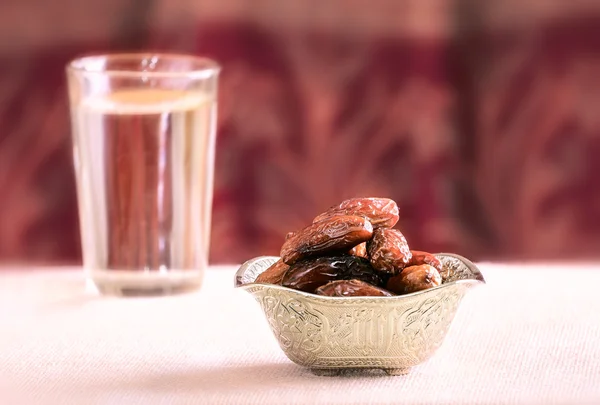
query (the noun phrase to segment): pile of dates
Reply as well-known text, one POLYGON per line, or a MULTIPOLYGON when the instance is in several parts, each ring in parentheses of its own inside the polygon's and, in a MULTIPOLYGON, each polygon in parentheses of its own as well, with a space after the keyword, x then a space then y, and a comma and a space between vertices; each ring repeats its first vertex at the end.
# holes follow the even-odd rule
POLYGON ((289 232, 281 249, 279 260, 257 277, 255 282, 274 284, 324 296, 391 296, 411 293, 441 285, 442 264, 435 256, 426 252, 410 250, 406 240, 401 232, 393 228, 399 220, 398 206, 393 200, 385 198, 355 198, 346 200, 317 216, 310 225, 296 232, 289 232))

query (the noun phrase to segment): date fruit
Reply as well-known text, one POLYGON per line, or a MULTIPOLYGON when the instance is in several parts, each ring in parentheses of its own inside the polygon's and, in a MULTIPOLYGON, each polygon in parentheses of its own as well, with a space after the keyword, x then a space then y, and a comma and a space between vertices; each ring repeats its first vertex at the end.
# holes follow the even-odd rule
POLYGON ((343 280, 356 279, 364 281, 374 285, 383 285, 383 278, 373 269, 368 260, 359 257, 347 255, 340 255, 338 256, 325 256, 314 258, 308 258, 297 262, 290 266, 283 278, 281 285, 291 288, 312 293, 319 287, 335 280, 343 280))
POLYGON ((365 218, 358 216, 342 215, 328 218, 316 223, 314 223, 289 237, 284 243, 281 249, 280 255, 283 260, 283 262, 290 265, 301 259, 326 253, 346 252, 351 248, 370 239, 373 233, 373 229, 371 223, 365 218))
POLYGON ((366 241, 362 243, 357 245, 351 249, 348 253, 351 255, 366 258, 368 258, 366 247, 366 241))
POLYGON ((400 274, 390 278, 387 283, 386 288, 391 291, 397 294, 406 294, 431 288, 440 285, 442 281, 440 274, 433 266, 426 264, 421 265, 406 267, 400 274))
POLYGON ((372 285, 360 280, 352 279, 350 280, 339 280, 330 282, 316 289, 316 294, 326 296, 338 297, 353 296, 392 296, 393 294, 386 290, 372 285))
POLYGON ((290 267, 280 259, 263 272, 264 273, 259 274, 254 283, 264 283, 280 285, 285 274, 290 267))
POLYGON ((399 212, 397 204, 393 200, 386 198, 372 198, 355 198, 346 200, 335 206, 330 207, 327 211, 317 216, 313 221, 313 223, 319 222, 333 216, 344 215, 355 215, 367 218, 371 223, 374 229, 381 228, 392 228, 398 222, 399 216, 399 212))
POLYGON ((391 275, 395 275, 401 272, 403 268, 407 266, 412 257, 412 255, 406 240, 402 233, 396 229, 379 228, 374 231, 372 239, 367 244, 367 250, 372 266, 377 270, 391 275))
POLYGON ((416 266, 424 264, 428 264, 435 268, 440 273, 443 269, 442 263, 433 254, 423 251, 411 250, 412 256, 406 267, 412 266, 416 266))

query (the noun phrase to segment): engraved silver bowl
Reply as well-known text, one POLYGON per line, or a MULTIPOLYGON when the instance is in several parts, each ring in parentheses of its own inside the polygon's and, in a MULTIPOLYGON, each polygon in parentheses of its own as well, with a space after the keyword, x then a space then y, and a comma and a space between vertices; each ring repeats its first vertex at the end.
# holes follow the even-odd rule
POLYGON ((483 275, 472 262, 456 254, 441 253, 435 255, 443 264, 442 285, 427 290, 405 295, 389 297, 328 297, 315 295, 276 285, 254 283, 257 276, 278 260, 278 257, 268 256, 254 258, 243 264, 236 273, 235 286, 243 289, 253 295, 262 308, 273 333, 282 349, 290 360, 302 366, 308 367, 317 375, 335 375, 345 369, 382 369, 390 375, 406 374, 412 367, 429 359, 442 344, 462 299, 471 288, 485 283, 483 275))

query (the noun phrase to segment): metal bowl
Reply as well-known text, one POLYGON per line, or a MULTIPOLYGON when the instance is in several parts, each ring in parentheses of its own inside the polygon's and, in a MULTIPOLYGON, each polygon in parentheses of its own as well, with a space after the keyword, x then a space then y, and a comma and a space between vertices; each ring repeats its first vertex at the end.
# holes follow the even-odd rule
POLYGON ((381 369, 391 375, 406 374, 412 367, 429 359, 442 344, 462 299, 471 288, 485 283, 483 275, 473 263, 457 254, 441 253, 435 255, 443 264, 442 285, 427 290, 405 295, 389 297, 330 297, 320 296, 276 285, 254 283, 257 276, 278 260, 278 257, 268 256, 254 258, 243 264, 236 273, 235 286, 243 289, 253 295, 262 308, 274 335, 288 358, 299 365, 311 368, 317 375, 334 375, 345 369, 381 369))

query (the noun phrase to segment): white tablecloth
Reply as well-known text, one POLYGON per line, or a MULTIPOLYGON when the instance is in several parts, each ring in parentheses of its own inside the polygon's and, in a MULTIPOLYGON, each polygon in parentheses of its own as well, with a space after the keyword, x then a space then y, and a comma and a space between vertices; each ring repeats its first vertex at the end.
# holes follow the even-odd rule
POLYGON ((600 403, 600 266, 506 266, 481 264, 489 285, 475 290, 465 299, 443 346, 431 360, 413 369, 410 375, 393 377, 369 374, 353 374, 336 377, 319 377, 289 361, 277 345, 258 306, 249 294, 232 288, 234 267, 211 268, 200 292, 180 296, 152 298, 106 298, 86 291, 81 271, 74 269, 0 269, 0 404, 89 404, 215 403, 232 404, 358 403, 529 404, 600 403))

